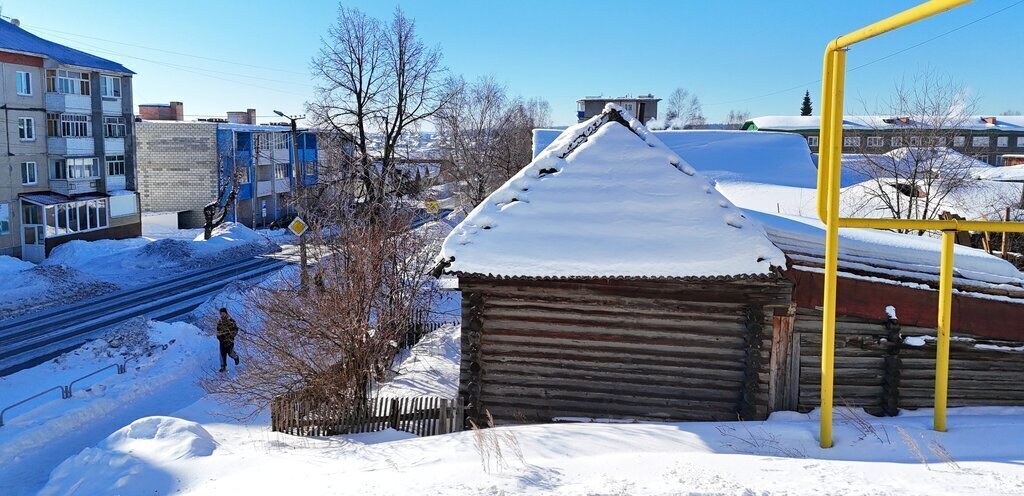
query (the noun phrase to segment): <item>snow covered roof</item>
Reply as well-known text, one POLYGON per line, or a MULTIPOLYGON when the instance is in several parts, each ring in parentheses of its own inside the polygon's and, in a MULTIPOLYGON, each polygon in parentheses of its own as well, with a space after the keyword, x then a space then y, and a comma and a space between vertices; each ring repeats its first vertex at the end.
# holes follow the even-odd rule
MULTIPOLYGON (((666 130, 653 132, 657 139, 705 176, 718 181, 741 181, 801 187, 815 187, 817 173, 815 164, 805 141, 801 136, 790 133, 774 132, 755 133, 733 130, 666 130)), ((534 129, 534 156, 536 156, 564 131, 554 129, 534 129)))
POLYGON ((611 103, 602 114, 567 129, 534 160, 477 206, 445 239, 440 256, 448 272, 513 277, 665 277, 678 278, 765 275, 786 263, 782 252, 770 243, 759 223, 750 220, 714 188, 710 182, 668 148, 632 116, 611 103))
POLYGON ((0 50, 6 50, 50 58, 62 64, 126 74, 134 74, 134 72, 115 62, 74 49, 39 37, 9 22, 0 20, 0 50))
POLYGON ((1024 182, 1024 165, 1013 165, 1015 166, 987 167, 979 167, 972 170, 973 175, 980 179, 986 179, 995 181, 1018 182, 1024 182))
MULTIPOLYGON (((938 284, 941 241, 934 238, 869 229, 840 229, 839 270, 841 276, 925 289, 936 289, 938 284)), ((1018 303, 1024 303, 1024 275, 1009 262, 976 249, 958 245, 954 249, 954 288, 970 296, 1013 300, 1018 303)), ((748 217, 761 223, 772 242, 786 253, 792 263, 791 269, 814 272, 823 272, 825 228, 820 221, 812 218, 745 210, 748 217)))
MULTIPOLYGON (((755 128, 759 130, 794 131, 801 130, 819 130, 821 116, 762 116, 753 118, 745 123, 744 129, 755 128)), ((907 122, 903 122, 898 118, 890 116, 868 116, 864 115, 854 116, 846 115, 843 121, 843 127, 847 130, 861 129, 866 130, 920 128, 929 127, 926 123, 916 122, 912 119, 907 122)), ((989 130, 1018 131, 1024 132, 1024 116, 992 116, 976 115, 968 117, 956 127, 960 129, 980 131, 989 130)))

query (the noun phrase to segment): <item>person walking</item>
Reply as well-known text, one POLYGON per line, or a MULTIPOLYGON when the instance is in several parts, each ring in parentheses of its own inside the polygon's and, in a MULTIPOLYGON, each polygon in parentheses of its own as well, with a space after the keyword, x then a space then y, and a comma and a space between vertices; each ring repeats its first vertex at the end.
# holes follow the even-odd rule
POLYGON ((217 324, 216 331, 216 336, 219 342, 220 348, 220 372, 226 372, 227 357, 229 356, 233 359, 236 366, 241 362, 239 356, 234 350, 234 340, 238 333, 238 327, 234 319, 228 313, 227 308, 220 308, 220 318, 217 324))

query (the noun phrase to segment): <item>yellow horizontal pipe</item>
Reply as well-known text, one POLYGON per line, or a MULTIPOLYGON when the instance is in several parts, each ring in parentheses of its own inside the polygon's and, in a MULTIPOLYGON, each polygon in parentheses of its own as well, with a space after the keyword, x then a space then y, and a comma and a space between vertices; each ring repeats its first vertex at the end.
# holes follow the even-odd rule
POLYGON ((899 13, 837 38, 829 46, 833 49, 840 49, 907 25, 931 16, 971 2, 973 0, 932 0, 899 13))

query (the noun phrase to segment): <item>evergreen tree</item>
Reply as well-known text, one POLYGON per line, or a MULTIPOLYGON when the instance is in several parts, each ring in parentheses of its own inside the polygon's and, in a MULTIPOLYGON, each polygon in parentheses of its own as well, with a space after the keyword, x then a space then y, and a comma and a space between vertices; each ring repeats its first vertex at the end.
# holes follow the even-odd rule
POLYGON ((805 95, 803 99, 800 111, 800 116, 808 116, 812 115, 813 108, 812 107, 812 103, 810 98, 809 91, 805 91, 805 95))

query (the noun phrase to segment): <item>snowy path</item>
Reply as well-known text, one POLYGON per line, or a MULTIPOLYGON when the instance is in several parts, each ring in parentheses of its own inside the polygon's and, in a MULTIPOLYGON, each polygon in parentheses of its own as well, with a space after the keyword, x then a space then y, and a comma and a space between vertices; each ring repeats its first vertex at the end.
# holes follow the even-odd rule
POLYGON ((188 313, 208 298, 234 281, 255 279, 280 270, 287 262, 283 259, 266 256, 255 256, 233 260, 171 277, 147 286, 118 291, 69 305, 58 307, 0 322, 0 375, 8 374, 34 364, 80 345, 89 338, 130 319, 140 316, 159 321, 171 321, 188 313))

